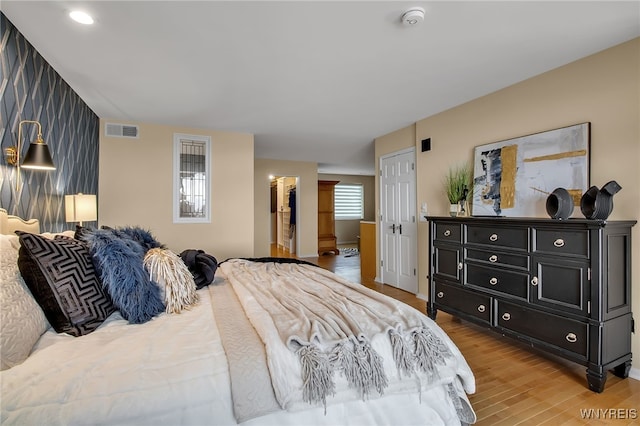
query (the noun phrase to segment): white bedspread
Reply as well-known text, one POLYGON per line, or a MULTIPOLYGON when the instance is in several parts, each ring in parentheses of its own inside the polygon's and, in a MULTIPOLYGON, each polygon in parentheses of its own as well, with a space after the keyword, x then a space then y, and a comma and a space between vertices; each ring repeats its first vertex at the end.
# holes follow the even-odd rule
MULTIPOLYGON (((199 290, 200 302, 192 309, 179 314, 163 314, 146 324, 131 325, 115 313, 95 332, 79 338, 56 337, 51 330, 44 335, 37 350, 23 364, 1 372, 1 424, 36 425, 80 425, 84 424, 143 425, 226 425, 235 424, 231 401, 228 367, 213 313, 209 291, 199 290)), ((371 425, 375 424, 410 425, 458 424, 455 409, 441 387, 423 391, 421 404, 417 394, 392 395, 366 403, 359 400, 335 404, 325 416, 323 407, 294 412, 281 411, 247 421, 246 425, 371 425)))

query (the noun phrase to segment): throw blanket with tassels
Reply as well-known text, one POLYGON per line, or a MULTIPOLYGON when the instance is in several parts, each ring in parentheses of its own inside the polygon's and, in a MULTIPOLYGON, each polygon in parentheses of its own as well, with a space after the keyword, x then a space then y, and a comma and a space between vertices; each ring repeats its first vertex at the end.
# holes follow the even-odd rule
POLYGON ((244 259, 229 259, 219 266, 232 285, 248 316, 265 344, 275 392, 282 408, 295 408, 299 398, 306 403, 327 405, 328 398, 344 400, 354 396, 364 399, 378 397, 388 390, 395 392, 417 392, 433 385, 451 383, 461 378, 467 392, 474 392, 475 385, 471 371, 455 346, 438 326, 420 312, 396 300, 360 285, 347 281, 326 270, 305 264, 266 262, 255 262, 244 259), (300 398, 295 394, 301 390, 300 398))

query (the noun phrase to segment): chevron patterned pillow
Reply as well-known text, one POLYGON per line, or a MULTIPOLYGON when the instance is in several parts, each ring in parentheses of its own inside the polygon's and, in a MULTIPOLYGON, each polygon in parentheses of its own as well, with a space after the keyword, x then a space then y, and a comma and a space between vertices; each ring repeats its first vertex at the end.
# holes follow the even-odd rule
POLYGON ((58 332, 78 336, 88 334, 94 330, 115 310, 111 298, 102 287, 95 270, 87 245, 75 239, 59 236, 52 240, 39 235, 17 231, 21 245, 18 261, 18 265, 24 280, 52 326, 58 332))

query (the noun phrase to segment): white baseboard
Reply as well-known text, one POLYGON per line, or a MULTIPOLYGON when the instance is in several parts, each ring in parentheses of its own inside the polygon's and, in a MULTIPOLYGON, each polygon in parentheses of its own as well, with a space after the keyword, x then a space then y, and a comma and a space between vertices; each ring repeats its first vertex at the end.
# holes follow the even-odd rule
POLYGON ((318 257, 318 254, 316 253, 314 254, 296 254, 296 257, 300 258, 304 260, 304 258, 307 258, 318 257))
POLYGON ((416 294, 416 296, 419 300, 420 299, 426 301, 428 301, 428 297, 427 296, 420 293, 416 294))

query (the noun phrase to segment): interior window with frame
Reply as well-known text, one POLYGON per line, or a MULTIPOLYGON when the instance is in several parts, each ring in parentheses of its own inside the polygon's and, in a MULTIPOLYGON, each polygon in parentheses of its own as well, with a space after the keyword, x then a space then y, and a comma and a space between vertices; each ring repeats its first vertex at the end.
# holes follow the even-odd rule
POLYGON ((173 193, 173 223, 210 223, 211 202, 210 198, 211 190, 210 186, 211 162, 211 138, 207 136, 180 134, 174 134, 173 175, 174 188, 173 193))
POLYGON ((364 216, 364 199, 363 184, 340 184, 335 185, 334 194, 334 212, 336 220, 362 220, 364 216))

